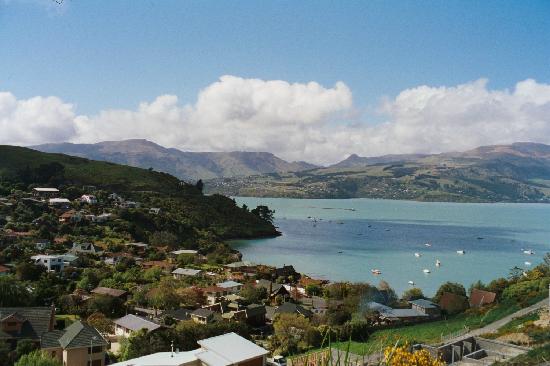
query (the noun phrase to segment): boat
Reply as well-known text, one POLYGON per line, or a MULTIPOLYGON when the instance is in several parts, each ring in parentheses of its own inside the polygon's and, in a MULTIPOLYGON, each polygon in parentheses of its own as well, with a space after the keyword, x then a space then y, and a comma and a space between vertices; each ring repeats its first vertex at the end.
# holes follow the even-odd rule
POLYGON ((526 261, 523 263, 527 266, 531 266, 532 263, 528 261, 526 261))
POLYGON ((421 257, 421 254, 417 252, 413 254, 416 256, 414 257, 418 257, 416 258, 421 257))
POLYGON ((412 286, 416 285, 415 284, 414 281, 408 281, 408 284, 412 286))
POLYGON ((376 275, 380 275, 382 273, 381 270, 377 269, 371 269, 371 273, 376 275))
POLYGON ((463 250, 457 250, 456 253, 460 255, 464 255, 465 253, 465 251, 463 250))
POLYGON ((441 266, 441 263, 439 259, 436 259, 436 263, 434 264, 438 267, 441 266))
POLYGON ((523 253, 528 255, 532 255, 535 254, 534 251, 533 251, 529 249, 530 250, 523 250, 523 253))
POLYGON ((426 274, 428 274, 432 272, 428 269, 423 269, 423 272, 426 274))
POLYGON ((428 243, 423 244, 427 247, 431 247, 432 245, 429 243, 428 243))

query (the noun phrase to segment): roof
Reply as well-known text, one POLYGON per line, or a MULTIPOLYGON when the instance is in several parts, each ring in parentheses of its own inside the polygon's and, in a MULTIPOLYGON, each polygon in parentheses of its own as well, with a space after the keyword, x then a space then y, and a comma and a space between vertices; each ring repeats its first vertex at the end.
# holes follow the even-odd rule
POLYGON ((224 289, 235 287, 242 286, 242 284, 235 281, 233 281, 229 280, 231 281, 227 281, 220 283, 219 283, 216 285, 224 289))
POLYGON ((302 315, 306 317, 310 317, 314 314, 309 310, 300 305, 289 302, 286 302, 280 306, 276 309, 275 310, 275 314, 289 313, 293 313, 302 315))
POLYGON ((10 268, 0 264, 0 273, 3 273, 10 272, 10 268))
POLYGON ((179 366, 194 362, 197 360, 196 353, 201 350, 192 350, 194 351, 182 352, 160 352, 125 361, 113 364, 112 366, 156 366, 160 365, 165 366, 179 366))
POLYGON ((21 331, 21 333, 13 334, 6 332, 0 335, 0 338, 20 338, 39 339, 41 335, 49 331, 53 318, 53 308, 49 307, 6 307, 4 308, 0 308, 0 320, 15 313, 18 318, 24 319, 21 331))
POLYGON ((32 189, 35 191, 40 192, 51 192, 53 193, 58 192, 60 191, 56 188, 41 187, 37 187, 32 189))
POLYGON ((190 314, 192 315, 200 317, 204 317, 206 318, 211 316, 215 313, 213 311, 205 308, 200 308, 195 310, 190 314))
POLYGON ((473 288, 470 297, 470 305, 474 307, 475 306, 481 306, 486 304, 490 304, 494 302, 496 298, 496 293, 488 291, 473 288))
POLYGON ((186 254, 196 254, 199 252, 196 250, 180 249, 182 250, 177 250, 170 252, 175 255, 186 254))
POLYGON ((250 304, 245 309, 247 317, 249 317, 259 315, 265 315, 266 313, 266 308, 264 305, 256 304, 250 304))
POLYGON ((63 331, 55 330, 45 334, 42 340, 42 348, 62 347, 63 349, 78 348, 94 346, 106 346, 108 343, 95 328, 84 322, 80 321, 76 321, 64 330, 63 331))
MULTIPOLYGON (((207 351, 213 352, 215 355, 227 361, 224 365, 241 363, 241 362, 266 355, 268 351, 261 347, 232 332, 226 334, 198 341, 200 346, 207 351)), ((212 366, 221 365, 223 364, 221 363, 208 364, 212 366)), ((211 354, 206 354, 204 358, 210 358, 211 354)), ((199 353, 197 356, 200 359, 199 353)))
POLYGON ((128 246, 132 246, 146 248, 150 245, 144 243, 138 242, 140 243, 127 243, 124 245, 128 246))
POLYGON ((94 289, 91 292, 95 294, 106 295, 114 297, 121 297, 127 294, 127 292, 123 290, 116 289, 105 287, 98 287, 94 289))
POLYGON ((249 267, 256 266, 256 264, 252 262, 248 261, 238 261, 240 262, 235 262, 225 265, 225 267, 232 268, 249 267))
POLYGON ((391 311, 387 312, 381 312, 381 315, 388 318, 401 318, 420 317, 427 317, 430 315, 423 313, 416 311, 418 310, 412 309, 391 309, 391 311))
POLYGON ((221 292, 223 292, 227 289, 217 286, 212 286, 205 288, 202 290, 206 293, 221 292))
POLYGON ((271 285, 271 292, 272 294, 276 293, 282 288, 284 288, 285 287, 281 284, 280 284, 263 279, 261 279, 257 281, 257 286, 260 287, 264 288, 269 291, 271 285))
POLYGON ((191 310, 180 308, 181 309, 173 310, 168 310, 164 312, 164 315, 168 316, 177 320, 187 320, 192 312, 191 310))
POLYGON ((69 200, 65 198, 52 198, 47 202, 52 203, 70 203, 70 200, 69 200))
POLYGON ((369 310, 381 312, 388 312, 392 310, 392 308, 383 304, 381 304, 377 302, 371 301, 373 302, 368 302, 366 305, 369 310))
POLYGON ((177 268, 176 270, 172 271, 172 274, 184 275, 191 276, 195 276, 202 272, 200 270, 188 268, 177 268))
POLYGON ((114 321, 114 324, 132 331, 137 331, 141 329, 147 329, 148 331, 152 331, 157 329, 161 327, 160 325, 148 320, 132 314, 129 314, 125 316, 114 321))
POLYGON ((431 301, 424 299, 417 299, 415 300, 409 301, 409 303, 426 309, 434 308, 438 308, 439 306, 431 301))

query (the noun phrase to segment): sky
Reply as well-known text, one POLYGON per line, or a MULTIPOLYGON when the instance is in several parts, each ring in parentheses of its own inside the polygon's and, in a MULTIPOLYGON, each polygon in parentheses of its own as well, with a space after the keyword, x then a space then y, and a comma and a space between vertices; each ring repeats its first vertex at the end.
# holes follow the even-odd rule
POLYGON ((164 146, 193 151, 270 151, 287 160, 304 160, 321 164, 334 163, 353 153, 366 156, 394 153, 431 153, 469 149, 480 145, 529 141, 550 143, 550 1, 320 1, 146 1, 0 0, 0 144, 25 145, 66 141, 83 143, 143 137, 164 146))

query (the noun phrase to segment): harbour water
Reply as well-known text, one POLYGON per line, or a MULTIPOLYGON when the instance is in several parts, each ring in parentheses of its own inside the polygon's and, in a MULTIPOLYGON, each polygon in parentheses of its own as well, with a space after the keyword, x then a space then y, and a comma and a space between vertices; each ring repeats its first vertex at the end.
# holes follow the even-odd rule
POLYGON ((237 197, 236 201, 251 208, 264 204, 275 210, 275 223, 283 235, 276 238, 236 241, 232 245, 243 253, 244 259, 272 265, 292 264, 300 272, 334 281, 365 281, 375 284, 384 279, 400 294, 411 286, 407 282, 412 281, 428 295, 433 295, 441 283, 448 281, 460 282, 467 287, 478 279, 487 282, 498 277, 506 277, 512 267, 529 268, 541 262, 546 252, 550 252, 550 205, 540 204, 491 204, 429 203, 406 201, 355 199, 340 200, 265 198, 237 197), (381 275, 373 275, 370 269, 380 269, 381 275), (534 250, 534 255, 523 254, 523 250, 534 250), (441 261, 441 266, 435 266, 436 259, 441 261), (432 273, 424 274, 423 269, 428 269, 432 273), (465 254, 457 254, 458 250, 464 250, 465 254))

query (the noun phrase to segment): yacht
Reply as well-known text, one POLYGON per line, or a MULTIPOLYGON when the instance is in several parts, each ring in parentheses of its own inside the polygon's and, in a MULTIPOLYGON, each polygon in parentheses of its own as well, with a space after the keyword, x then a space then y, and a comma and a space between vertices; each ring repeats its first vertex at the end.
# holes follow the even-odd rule
POLYGON ((413 254, 416 255, 414 256, 418 258, 421 257, 421 254, 417 252, 413 254))
POLYGON ((463 250, 457 250, 456 253, 460 255, 464 255, 465 253, 465 251, 463 250))
POLYGON ((382 273, 381 270, 377 269, 371 269, 371 273, 375 275, 380 275, 382 273))
POLYGON ((534 251, 533 251, 529 249, 527 250, 523 250, 523 253, 528 255, 532 255, 535 254, 534 251))
POLYGON ((428 269, 423 269, 423 272, 426 274, 428 274, 432 272, 428 269))
POLYGON ((438 267, 441 266, 441 263, 439 259, 436 259, 436 263, 434 264, 438 267))
POLYGON ((427 247, 431 247, 432 246, 431 243, 425 243, 424 245, 427 247))
POLYGON ((523 263, 527 266, 531 266, 532 263, 528 261, 526 261, 523 263))
POLYGON ((416 285, 415 284, 414 281, 408 281, 408 284, 412 286, 416 285))

